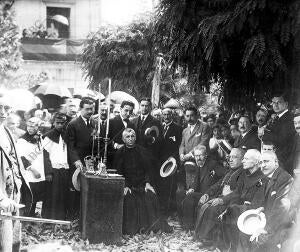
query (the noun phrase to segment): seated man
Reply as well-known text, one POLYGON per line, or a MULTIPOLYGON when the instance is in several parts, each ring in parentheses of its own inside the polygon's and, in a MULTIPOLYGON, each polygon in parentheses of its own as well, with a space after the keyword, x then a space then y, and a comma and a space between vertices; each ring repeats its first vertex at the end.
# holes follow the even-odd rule
POLYGON ((237 227, 237 220, 240 215, 246 210, 253 209, 263 206, 265 201, 265 190, 268 183, 268 179, 262 172, 260 168, 261 155, 259 151, 255 149, 249 149, 246 153, 242 161, 243 165, 243 171, 240 176, 237 182, 237 186, 235 190, 231 193, 223 197, 219 204, 224 204, 228 206, 226 209, 219 217, 221 221, 221 230, 222 230, 225 244, 232 249, 229 251, 235 251, 239 238, 239 233, 237 227))
POLYGON ((262 154, 261 165, 261 169, 265 176, 270 178, 265 190, 265 200, 263 205, 257 210, 265 212, 266 220, 266 227, 262 230, 258 230, 249 240, 249 236, 241 233, 240 236, 239 251, 263 251, 269 252, 278 251, 277 245, 282 243, 281 237, 282 231, 286 224, 289 222, 288 213, 290 205, 290 201, 288 198, 288 194, 290 190, 293 179, 288 173, 279 166, 277 155, 273 152, 266 152, 262 154))
POLYGON ((197 167, 196 175, 193 183, 191 187, 186 191, 177 191, 177 199, 181 202, 178 206, 178 212, 181 213, 182 211, 182 220, 184 228, 189 229, 193 229, 194 227, 195 208, 202 194, 207 191, 210 186, 214 184, 224 175, 226 170, 214 160, 209 158, 207 155, 206 146, 200 145, 194 148, 194 156, 196 161, 197 167))
POLYGON ((159 209, 156 193, 150 182, 149 171, 151 171, 149 157, 149 153, 142 147, 135 144, 136 139, 136 135, 134 130, 130 128, 126 128, 123 132, 122 136, 124 144, 115 154, 113 168, 117 170, 119 174, 123 175, 125 178, 124 199, 123 212, 123 234, 133 235, 140 232, 158 231, 160 228, 163 231, 171 231, 171 229, 165 221, 162 221, 158 213, 159 209))
POLYGON ((230 154, 229 165, 230 163, 230 171, 220 180, 208 189, 201 197, 198 204, 197 211, 197 218, 195 226, 195 238, 202 239, 208 239, 209 237, 210 231, 214 229, 217 223, 216 220, 219 215, 226 209, 226 206, 222 205, 215 207, 218 202, 221 202, 223 197, 227 195, 236 189, 238 179, 240 175, 243 170, 242 165, 242 161, 245 151, 242 149, 237 148, 233 148, 230 154))

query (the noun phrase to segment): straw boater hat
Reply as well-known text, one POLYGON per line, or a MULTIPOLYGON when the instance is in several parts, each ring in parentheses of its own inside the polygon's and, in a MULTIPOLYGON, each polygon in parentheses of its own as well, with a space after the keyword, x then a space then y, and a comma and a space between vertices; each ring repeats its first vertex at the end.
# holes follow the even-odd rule
POLYGON ((160 169, 160 176, 163 177, 167 177, 175 173, 175 172, 177 168, 176 159, 173 157, 169 157, 162 165, 160 169))
POLYGON ((246 234, 250 235, 254 234, 257 230, 262 229, 265 227, 266 223, 266 218, 264 213, 262 212, 258 213, 257 210, 253 209, 243 212, 239 217, 237 223, 237 225, 240 231, 246 234))
POLYGON ((76 191, 80 191, 80 178, 79 173, 80 175, 80 170, 78 167, 73 174, 72 177, 72 183, 76 191))
POLYGON ((145 130, 145 135, 147 136, 151 136, 155 138, 157 138, 159 135, 159 130, 157 126, 153 126, 148 128, 145 130))

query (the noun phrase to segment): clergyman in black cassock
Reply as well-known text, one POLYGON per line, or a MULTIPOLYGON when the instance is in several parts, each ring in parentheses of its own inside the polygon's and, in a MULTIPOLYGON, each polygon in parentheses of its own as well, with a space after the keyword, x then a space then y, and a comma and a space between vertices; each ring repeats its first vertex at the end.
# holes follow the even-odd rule
POLYGON ((153 187, 150 185, 149 168, 149 154, 144 148, 138 145, 135 145, 135 131, 129 128, 124 130, 123 135, 123 141, 125 142, 125 146, 121 147, 117 152, 115 156, 113 168, 117 170, 119 174, 123 175, 125 178, 124 201, 123 210, 123 234, 133 235, 139 232, 149 232, 150 230, 157 231, 161 229, 164 231, 171 231, 164 228, 170 229, 167 223, 160 218, 159 213, 159 206, 157 197, 153 187))
POLYGON ((197 210, 197 215, 195 227, 195 238, 201 239, 201 237, 205 238, 209 237, 210 230, 213 230, 215 226, 217 217, 228 207, 224 205, 220 205, 216 208, 213 203, 214 201, 227 195, 236 189, 238 180, 243 170, 242 167, 242 159, 244 155, 244 151, 242 149, 234 148, 231 151, 229 161, 230 169, 225 176, 207 190, 204 195, 202 195, 198 203, 197 210))

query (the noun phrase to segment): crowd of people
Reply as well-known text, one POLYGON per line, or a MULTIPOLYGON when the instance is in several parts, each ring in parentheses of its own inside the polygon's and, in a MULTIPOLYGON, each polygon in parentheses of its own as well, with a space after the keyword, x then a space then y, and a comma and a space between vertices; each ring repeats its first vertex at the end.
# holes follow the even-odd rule
MULTIPOLYGON (((87 172, 86 157, 90 155, 106 161, 105 167, 125 177, 123 216, 123 234, 133 235, 137 233, 154 231, 173 232, 167 221, 169 217, 177 218, 184 229, 194 231, 194 238, 203 247, 213 246, 225 251, 276 251, 282 246, 297 223, 297 216, 300 190, 297 186, 300 167, 300 112, 289 112, 288 99, 284 94, 275 94, 272 99, 272 111, 259 106, 253 119, 249 110, 238 111, 229 116, 225 113, 211 114, 201 118, 196 107, 189 107, 184 110, 182 116, 172 108, 152 109, 151 98, 141 98, 139 106, 139 115, 133 116, 134 104, 129 101, 123 101, 121 105, 110 109, 104 101, 95 109, 95 101, 90 98, 83 98, 78 106, 70 99, 62 110, 51 115, 46 111, 38 110, 31 114, 19 115, 11 112, 9 101, 0 96, 1 168, 0 208, 13 214, 19 214, 19 198, 26 207, 22 209, 25 215, 36 216, 36 203, 42 201, 42 218, 71 219, 77 217, 80 206, 80 195, 72 178, 76 170, 87 172), (266 220, 266 226, 249 236, 240 231, 237 225, 237 218, 248 209, 254 209, 257 214, 264 213, 266 220), (162 176, 164 168, 173 169, 167 176, 162 176), (94 143, 95 137, 99 140, 100 148, 94 143)), ((2 221, 1 229, 8 229, 15 224, 2 221)), ((1 238, 1 247, 7 246, 1 238)))

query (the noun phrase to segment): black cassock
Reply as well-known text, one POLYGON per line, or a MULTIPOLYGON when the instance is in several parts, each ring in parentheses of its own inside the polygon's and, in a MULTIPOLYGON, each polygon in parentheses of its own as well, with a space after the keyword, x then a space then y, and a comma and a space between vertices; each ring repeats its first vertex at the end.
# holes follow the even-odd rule
POLYGON ((138 145, 137 145, 132 148, 123 147, 117 151, 114 160, 113 168, 117 170, 119 174, 123 175, 125 178, 125 187, 129 187, 132 193, 128 192, 124 197, 123 216, 123 234, 133 235, 139 232, 157 231, 162 228, 162 222, 158 213, 159 209, 158 201, 156 195, 150 191, 145 192, 145 186, 147 182, 151 183, 151 179, 148 175, 151 169, 148 150, 138 145))

